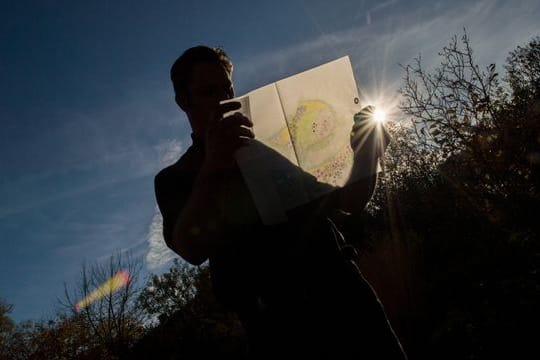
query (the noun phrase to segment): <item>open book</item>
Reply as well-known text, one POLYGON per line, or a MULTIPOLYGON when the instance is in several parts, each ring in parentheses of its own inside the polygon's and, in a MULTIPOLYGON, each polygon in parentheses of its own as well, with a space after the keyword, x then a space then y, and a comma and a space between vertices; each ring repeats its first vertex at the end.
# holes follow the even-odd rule
POLYGON ((360 109, 357 89, 349 57, 347 56, 262 87, 230 101, 238 101, 243 105, 239 111, 252 120, 256 141, 246 147, 240 148, 235 155, 238 165, 249 188, 263 222, 268 225, 286 221, 286 211, 331 191, 336 187, 342 186, 348 181, 353 159, 353 155, 350 144, 350 135, 353 123, 353 117, 360 109))

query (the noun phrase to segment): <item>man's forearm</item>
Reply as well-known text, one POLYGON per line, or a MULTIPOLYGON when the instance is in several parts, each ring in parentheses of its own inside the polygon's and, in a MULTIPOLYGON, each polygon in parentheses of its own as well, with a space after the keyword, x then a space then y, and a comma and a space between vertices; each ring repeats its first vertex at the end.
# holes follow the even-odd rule
POLYGON ((339 209, 348 213, 355 215, 359 215, 365 208, 372 196, 376 185, 377 175, 375 174, 358 180, 349 182, 343 187, 336 190, 335 200, 337 204, 336 204, 335 208, 339 209))
POLYGON ((343 187, 335 190, 333 201, 333 207, 354 215, 359 215, 365 208, 372 196, 376 187, 377 177, 378 158, 374 153, 364 153, 356 154, 354 161, 349 180, 343 187))
POLYGON ((176 252, 191 264, 198 265, 207 260, 213 253, 217 246, 216 242, 219 238, 223 228, 223 218, 221 208, 221 203, 223 188, 223 178, 209 175, 203 169, 196 180, 191 194, 178 218, 177 218, 172 231, 172 237, 168 245, 176 252))

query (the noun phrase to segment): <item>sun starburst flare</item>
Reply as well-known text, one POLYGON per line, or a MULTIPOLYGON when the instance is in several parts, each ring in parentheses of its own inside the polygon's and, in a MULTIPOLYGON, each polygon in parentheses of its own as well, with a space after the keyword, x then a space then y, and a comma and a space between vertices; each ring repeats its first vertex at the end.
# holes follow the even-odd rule
POLYGON ((373 114, 373 119, 378 123, 384 123, 386 119, 386 113, 382 110, 377 109, 373 114))

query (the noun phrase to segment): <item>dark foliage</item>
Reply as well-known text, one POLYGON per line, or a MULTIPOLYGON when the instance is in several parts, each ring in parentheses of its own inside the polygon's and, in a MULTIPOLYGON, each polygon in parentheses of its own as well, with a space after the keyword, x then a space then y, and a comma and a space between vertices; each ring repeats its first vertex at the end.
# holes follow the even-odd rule
POLYGON ((508 58, 506 86, 500 85, 494 63, 483 72, 475 62, 466 33, 459 43, 456 38, 441 53, 441 67, 430 73, 423 69, 420 59, 405 68, 402 111, 411 116, 413 128, 394 131, 397 146, 392 148, 386 163, 387 170, 372 204, 365 236, 371 234, 374 251, 363 256, 364 270, 380 293, 412 358, 479 359, 503 356, 515 358, 534 350, 534 329, 538 319, 540 249, 538 215, 540 200, 538 191, 540 155, 539 39, 535 38, 526 46, 517 48, 508 58), (387 289, 399 289, 402 281, 408 282, 402 289, 406 296, 398 296, 387 289), (407 154, 403 154, 405 143, 409 143, 407 154), (381 278, 380 271, 393 274, 381 278))
POLYGON ((175 259, 174 265, 165 273, 160 276, 155 275, 149 280, 146 288, 141 294, 139 304, 150 315, 159 319, 158 324, 149 331, 144 338, 135 345, 127 358, 134 359, 144 359, 153 358, 160 359, 201 358, 240 359, 245 357, 246 347, 244 333, 236 316, 223 308, 214 297, 211 286, 210 272, 208 267, 193 267, 175 259))

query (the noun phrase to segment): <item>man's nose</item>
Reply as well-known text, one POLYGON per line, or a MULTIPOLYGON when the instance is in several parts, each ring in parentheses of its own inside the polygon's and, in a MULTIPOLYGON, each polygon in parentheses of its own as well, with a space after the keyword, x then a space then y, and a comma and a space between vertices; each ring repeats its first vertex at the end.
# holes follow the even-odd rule
POLYGON ((220 101, 224 100, 228 100, 234 98, 234 90, 231 86, 229 89, 224 90, 223 94, 224 98, 220 101))

